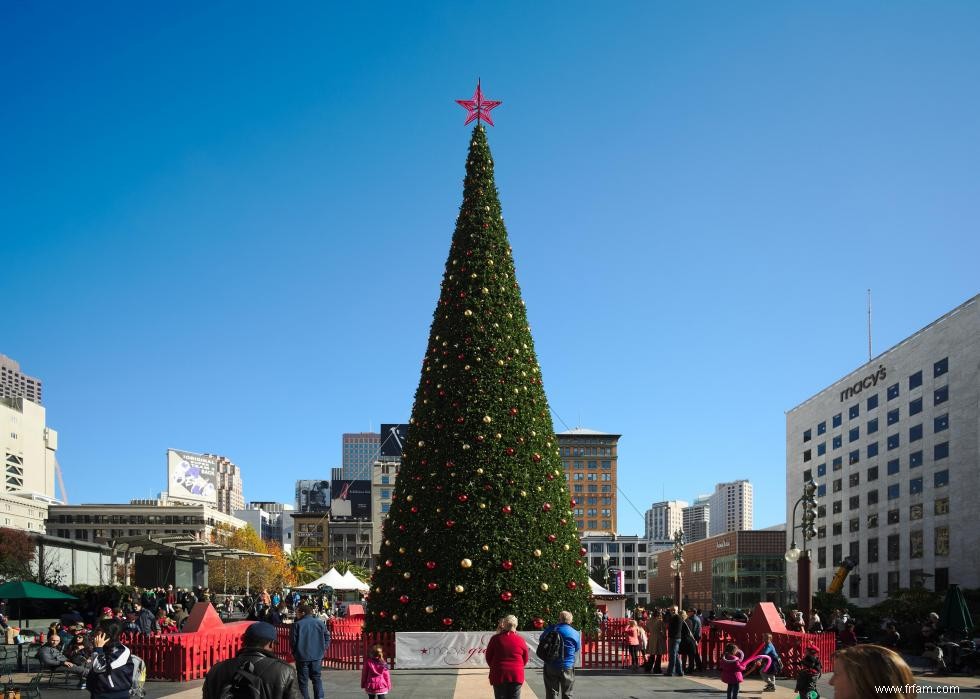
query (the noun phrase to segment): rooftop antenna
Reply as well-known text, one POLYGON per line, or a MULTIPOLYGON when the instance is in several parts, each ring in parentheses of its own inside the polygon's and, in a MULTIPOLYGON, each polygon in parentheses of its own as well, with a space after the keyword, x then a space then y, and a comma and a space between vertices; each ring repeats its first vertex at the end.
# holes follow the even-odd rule
POLYGON ((869 363, 872 359, 872 308, 871 289, 869 288, 867 292, 868 339, 868 353, 869 363))

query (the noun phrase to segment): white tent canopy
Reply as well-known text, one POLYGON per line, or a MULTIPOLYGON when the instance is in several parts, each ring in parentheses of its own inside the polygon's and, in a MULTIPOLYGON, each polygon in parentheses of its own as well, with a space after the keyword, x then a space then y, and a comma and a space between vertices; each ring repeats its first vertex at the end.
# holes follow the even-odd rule
POLYGON ((625 595, 621 595, 604 588, 590 578, 590 589, 595 604, 600 607, 604 607, 609 616, 615 618, 620 618, 625 617, 626 612, 625 605, 625 595))
POLYGON ((610 597, 617 598, 625 596, 611 591, 601 586, 590 578, 589 580, 590 584, 590 588, 592 596, 597 598, 610 597))
POLYGON ((350 589, 344 578, 335 568, 331 568, 326 574, 311 582, 293 589, 301 591, 316 592, 320 585, 327 585, 331 587, 335 590, 350 589))
POLYGON ((370 586, 359 580, 349 569, 342 577, 348 587, 342 588, 334 588, 337 589, 350 589, 358 591, 365 592, 370 590, 370 586))

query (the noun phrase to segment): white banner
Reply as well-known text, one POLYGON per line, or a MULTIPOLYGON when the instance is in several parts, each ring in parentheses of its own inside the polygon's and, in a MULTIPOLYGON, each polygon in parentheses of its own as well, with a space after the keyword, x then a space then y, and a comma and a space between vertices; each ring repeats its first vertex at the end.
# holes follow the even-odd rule
MULTIPOLYGON (((487 644, 495 632, 397 632, 396 637, 396 665, 397 669, 447 668, 488 668, 485 657, 487 644)), ((540 668, 544 663, 534 654, 542 631, 517 632, 526 641, 529 651, 528 668, 540 668)), ((580 664, 581 656, 576 657, 576 666, 580 664)))

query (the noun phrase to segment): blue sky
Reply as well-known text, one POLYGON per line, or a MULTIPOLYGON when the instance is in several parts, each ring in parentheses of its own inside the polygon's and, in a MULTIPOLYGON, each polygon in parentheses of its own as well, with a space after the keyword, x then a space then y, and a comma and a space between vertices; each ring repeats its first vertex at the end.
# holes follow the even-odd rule
MULTIPOLYGON (((865 290, 873 288, 876 354, 979 292, 980 122, 980 5, 972 2, 436 3, 342 5, 338 3, 37 3, 0 6, 0 58, 5 69, 0 168, 0 349, 44 382, 49 424, 61 434, 59 454, 71 502, 120 502, 154 495, 164 487, 167 447, 224 454, 243 467, 247 499, 292 499, 294 479, 325 477, 341 460, 341 433, 407 420, 459 201, 469 129, 454 99, 469 97, 479 75, 488 97, 503 100, 490 135, 502 203, 557 429, 579 425, 621 433, 620 487, 641 512, 661 497, 691 499, 721 481, 749 477, 755 485, 757 527, 784 521, 785 411, 867 361, 865 290)), ((620 495, 620 531, 642 534, 642 519, 620 495)))

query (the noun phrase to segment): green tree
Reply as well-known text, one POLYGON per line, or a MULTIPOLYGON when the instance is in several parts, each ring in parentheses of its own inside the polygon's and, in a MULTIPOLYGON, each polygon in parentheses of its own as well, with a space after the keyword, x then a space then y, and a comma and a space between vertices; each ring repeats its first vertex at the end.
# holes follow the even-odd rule
POLYGON ((310 552, 294 549, 287 558, 289 567, 297 584, 302 585, 311 582, 322 575, 322 570, 319 562, 310 552))
POLYGON ((371 575, 369 570, 348 560, 342 560, 333 563, 333 567, 342 575, 346 574, 349 570, 356 578, 362 582, 366 582, 370 579, 371 575))
POLYGON ((493 162, 483 126, 473 129, 466 167, 463 197, 434 314, 392 506, 384 527, 378 567, 372 577, 368 626, 371 630, 478 630, 494 628, 499 617, 512 612, 526 630, 554 620, 560 610, 572 611, 577 624, 594 624, 586 566, 576 529, 550 413, 494 181, 493 162))

